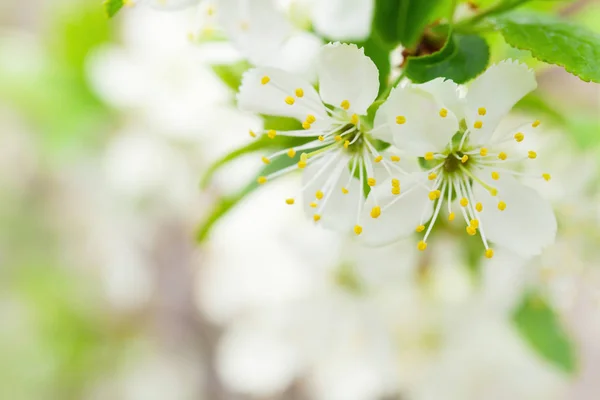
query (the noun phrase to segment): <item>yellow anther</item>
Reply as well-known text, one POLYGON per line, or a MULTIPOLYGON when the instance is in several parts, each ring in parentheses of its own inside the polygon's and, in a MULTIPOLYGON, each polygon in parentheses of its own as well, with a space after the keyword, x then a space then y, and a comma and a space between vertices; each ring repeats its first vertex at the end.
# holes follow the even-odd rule
POLYGON ((349 192, 347 188, 343 187, 342 186, 341 190, 343 194, 348 194, 349 192))
POLYGON ((424 225, 420 225, 416 227, 416 232, 419 233, 425 230, 425 226, 424 225))
POLYGON ((437 178, 437 174, 436 174, 432 172, 432 173, 429 174, 428 177, 429 180, 435 180, 437 178))
POLYGON ((461 161, 463 164, 467 162, 469 158, 469 156, 465 154, 465 156, 464 154, 461 158, 461 161))
POLYGON ((339 141, 338 142, 342 140, 342 136, 341 135, 337 135, 334 137, 335 141, 339 141))
POLYGON ((453 212, 451 212, 448 217, 449 222, 450 221, 453 221, 455 218, 455 213, 453 212))
POLYGON ((488 152, 488 149, 486 148, 481 148, 480 151, 480 156, 484 157, 487 156, 488 152))
POLYGON ((321 219, 321 216, 318 214, 314 214, 316 215, 313 215, 313 219, 316 223, 317 222, 321 219))
POLYGON ((291 158, 295 157, 296 153, 296 150, 292 148, 290 148, 287 153, 287 155, 291 158))
POLYGON ((425 159, 425 160, 429 161, 434 159, 434 153, 432 152, 427 152, 424 157, 425 159))
POLYGON ((304 92, 302 88, 297 88, 295 91, 296 96, 299 98, 303 97, 304 96, 304 92))
POLYGON ((534 151, 529 151, 528 153, 528 157, 531 159, 535 159, 537 157, 537 153, 534 151))
POLYGON ((489 259, 490 259, 494 256, 494 252, 493 249, 489 248, 485 251, 485 257, 489 259))
POLYGON ((249 135, 253 138, 255 138, 257 136, 255 132, 253 130, 249 130, 249 135))
POLYGON ((427 246, 427 243, 423 241, 419 241, 417 245, 418 250, 422 251, 426 250, 427 246))
POLYGON ((405 123, 406 121, 406 117, 404 116, 396 116, 396 123, 399 125, 401 125, 405 123))
POLYGON ((398 188, 400 187, 400 183, 399 179, 395 178, 392 178, 391 183, 392 187, 398 187, 398 188))
POLYGON ((471 226, 476 229, 479 227, 479 220, 475 219, 472 219, 470 222, 470 226, 471 226))
POLYGON ((430 191, 428 195, 429 199, 433 201, 440 198, 441 194, 440 190, 432 190, 434 191, 430 191))
POLYGON ((258 176, 257 182, 260 184, 265 184, 267 182, 267 178, 264 176, 260 176, 259 178, 258 176))
POLYGON ((261 159, 263 163, 268 165, 269 164, 272 162, 266 157, 264 155, 261 159))
POLYGON ((316 191, 315 196, 318 200, 321 200, 324 196, 323 192, 321 190, 317 190, 319 191, 316 191))
POLYGON ((321 142, 325 140, 325 137, 321 135, 319 137, 318 135, 318 140, 321 141, 321 142))
POLYGON ((301 160, 301 161, 298 162, 297 165, 299 169, 303 169, 307 166, 307 162, 301 160))
POLYGON ((367 179, 367 184, 371 187, 375 186, 376 184, 376 179, 371 177, 367 179))
POLYGON ((551 175, 547 173, 543 173, 542 176, 543 179, 547 181, 550 181, 551 177, 551 175))
POLYGON ((358 225, 355 225, 353 230, 356 235, 360 235, 361 234, 363 230, 362 226, 358 225))
POLYGON ((261 82, 262 85, 265 85, 270 82, 270 77, 265 75, 265 76, 262 77, 261 82))
POLYGON ((350 121, 353 125, 357 125, 359 121, 359 118, 357 114, 353 114, 350 121))
POLYGON ((500 201, 498 204, 498 208, 500 211, 504 211, 506 208, 506 203, 504 201, 500 201))
POLYGON ((350 108, 350 104, 348 100, 343 100, 340 105, 342 109, 347 110, 350 108))
POLYGON ((448 113, 448 110, 444 108, 442 108, 439 112, 440 117, 444 118, 447 117, 448 113))
POLYGON ((506 160, 507 158, 507 154, 505 152, 501 152, 498 154, 498 158, 501 160, 506 160))
POLYGON ((291 205, 292 205, 296 202, 295 201, 293 198, 290 198, 286 199, 286 204, 291 205))
POLYGON ((351 141, 347 140, 343 143, 345 144, 343 145, 345 149, 349 149, 348 148, 350 144, 350 142, 351 141))
POLYGON ((378 218, 381 214, 381 210, 380 206, 374 206, 372 209, 370 214, 372 218, 378 218))
POLYGON ((378 156, 374 158, 374 162, 377 163, 381 162, 383 160, 383 156, 379 155, 378 156))
POLYGON ((463 207, 467 207, 469 203, 467 198, 463 197, 460 201, 460 205, 463 207))
POLYGON ((497 196, 498 192, 498 190, 494 188, 490 188, 489 191, 489 192, 491 195, 492 196, 497 196))
POLYGON ((473 126, 474 126, 475 129, 481 129, 483 125, 483 122, 481 121, 476 121, 473 126))
POLYGON ((391 192, 394 195, 399 195, 401 191, 400 187, 392 187, 391 192))
POLYGON ((487 111, 486 109, 487 108, 482 107, 478 108, 478 114, 482 116, 486 115, 487 111))
POLYGON ((395 155, 392 155, 390 158, 391 161, 394 162, 398 162, 400 161, 400 157, 395 155))
POLYGON ((269 130, 267 133, 267 135, 270 139, 274 139, 276 136, 276 131, 274 130, 269 130))
POLYGON ((311 124, 305 121, 305 122, 302 123, 302 126, 305 130, 309 130, 311 128, 311 124))
POLYGON ((483 208, 483 207, 482 203, 478 202, 475 207, 478 212, 482 212, 483 208))
POLYGON ((314 123, 316 121, 316 117, 314 115, 310 114, 306 116, 306 122, 308 122, 310 124, 314 123))
POLYGON ((477 231, 477 229, 472 226, 468 226, 466 227, 466 231, 469 235, 473 236, 476 235, 477 231))
POLYGON ((316 202, 313 202, 309 203, 309 206, 312 208, 317 208, 317 206, 318 206, 316 202))
POLYGON ((537 127, 542 123, 538 120, 537 120, 532 123, 532 127, 535 128, 537 127))
POLYGON ((519 132, 514 135, 514 139, 518 142, 522 142, 523 141, 525 137, 523 133, 519 132))
POLYGON ((494 170, 491 174, 492 179, 494 180, 498 180, 500 177, 499 173, 495 171, 494 170))
POLYGON ((295 99, 293 97, 289 96, 288 95, 285 99, 285 102, 289 105, 293 105, 295 103, 295 99))

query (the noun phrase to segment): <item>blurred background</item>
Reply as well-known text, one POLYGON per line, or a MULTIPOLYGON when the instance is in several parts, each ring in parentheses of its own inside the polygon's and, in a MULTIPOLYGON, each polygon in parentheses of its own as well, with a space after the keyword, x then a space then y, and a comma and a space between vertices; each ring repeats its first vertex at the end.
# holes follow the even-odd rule
MULTIPOLYGON (((242 65, 240 56, 227 42, 199 40, 194 10, 164 13, 139 6, 123 9, 115 19, 106 18, 100 0, 0 1, 0 399, 33 399, 213 400, 276 399, 370 400, 596 399, 600 385, 600 89, 557 68, 534 62, 527 53, 509 49, 496 35, 490 35, 494 59, 520 58, 537 69, 539 89, 520 103, 514 119, 537 117, 544 121, 543 158, 554 179, 542 189, 553 202, 559 221, 559 240, 541 256, 527 262, 501 252, 490 262, 480 262, 480 249, 450 228, 437 234, 433 251, 418 255, 411 239, 386 248, 368 249, 307 222, 299 209, 285 206, 283 199, 298 185, 293 176, 250 195, 218 222, 204 244, 195 243, 195 230, 217 201, 254 178, 261 158, 253 154, 223 169, 207 190, 199 190, 200 179, 212 161, 249 142, 248 129, 260 128, 262 119, 237 111, 227 73, 242 65)), ((594 1, 542 2, 539 7, 557 12, 600 33, 600 3, 594 1)), ((301 13, 302 3, 290 8, 301 13)))

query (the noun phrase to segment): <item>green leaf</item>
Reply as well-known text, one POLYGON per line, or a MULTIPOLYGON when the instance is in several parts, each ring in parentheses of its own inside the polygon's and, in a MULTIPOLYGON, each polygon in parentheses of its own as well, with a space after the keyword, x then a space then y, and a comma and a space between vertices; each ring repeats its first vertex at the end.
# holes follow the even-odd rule
POLYGON ((475 35, 469 35, 453 34, 440 51, 430 55, 419 57, 409 57, 404 70, 406 76, 416 83, 423 83, 439 77, 451 79, 457 83, 463 83, 468 81, 484 71, 488 64, 490 55, 489 48, 486 41, 482 37, 475 35))
POLYGON ((514 47, 525 50, 529 50, 534 57, 542 61, 564 67, 567 71, 586 81, 600 82, 600 35, 576 24, 561 20, 551 16, 532 13, 518 13, 514 12, 494 19, 495 24, 502 34, 507 43, 514 47))
POLYGON ((373 29, 379 37, 392 46, 400 43, 406 47, 410 48, 416 46, 426 27, 429 24, 446 13, 449 5, 452 1, 446 0, 376 0, 375 13, 373 23, 373 29))
POLYGON ((112 18, 124 5, 124 1, 122 0, 105 0, 103 4, 104 4, 104 8, 106 13, 108 17, 112 18))
POLYGON ((244 73, 250 68, 250 64, 244 60, 228 65, 212 65, 212 69, 221 80, 231 89, 236 92, 241 84, 242 77, 244 73))
POLYGON ((546 301, 539 295, 535 293, 529 293, 524 296, 522 301, 513 314, 513 320, 518 330, 523 338, 539 355, 568 373, 574 373, 577 367, 576 354, 573 344, 562 326, 558 316, 546 301))

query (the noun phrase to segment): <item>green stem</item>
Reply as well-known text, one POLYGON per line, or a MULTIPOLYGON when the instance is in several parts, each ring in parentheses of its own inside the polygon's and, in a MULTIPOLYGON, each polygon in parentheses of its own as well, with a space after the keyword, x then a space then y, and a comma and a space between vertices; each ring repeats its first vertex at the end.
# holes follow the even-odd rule
POLYGON ((470 30, 481 21, 486 18, 492 15, 503 13, 515 8, 531 0, 520 0, 512 1, 508 0, 500 3, 471 17, 460 22, 454 26, 454 29, 461 32, 470 30))
POLYGON ((386 100, 393 88, 395 88, 405 76, 404 72, 402 72, 386 89, 379 97, 378 100, 386 100))

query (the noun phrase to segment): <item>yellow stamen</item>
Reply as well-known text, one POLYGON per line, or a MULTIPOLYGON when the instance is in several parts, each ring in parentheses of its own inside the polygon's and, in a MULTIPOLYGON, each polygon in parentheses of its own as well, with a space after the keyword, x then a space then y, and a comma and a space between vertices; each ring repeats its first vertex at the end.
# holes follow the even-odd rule
POLYGON ((396 119, 396 123, 399 125, 401 125, 405 123, 406 121, 406 117, 402 116, 397 116, 396 119))
POLYGON ((267 135, 270 139, 274 139, 276 136, 276 131, 274 130, 269 130, 267 133, 267 135))
POLYGON ((342 140, 342 136, 341 135, 337 135, 334 137, 335 141, 339 141, 338 142, 342 140))
POLYGON ((249 135, 253 138, 255 138, 257 136, 255 132, 253 130, 249 130, 249 135))
POLYGON ((448 217, 449 222, 450 221, 453 221, 455 218, 455 213, 453 212, 451 212, 448 217))
POLYGON ((285 102, 289 105, 293 105, 295 103, 295 99, 293 97, 289 96, 285 98, 285 102))
POLYGON ((422 251, 426 250, 427 246, 427 245, 428 244, 423 241, 419 241, 417 246, 418 250, 422 251))
POLYGON ((529 151, 528 153, 528 157, 531 159, 535 159, 537 157, 537 153, 534 151, 529 151))
POLYGON ((391 183, 392 187, 400 187, 400 183, 399 179, 396 178, 392 178, 391 183))
POLYGON ((514 135, 514 139, 518 142, 522 142, 523 141, 525 136, 524 135, 523 133, 519 132, 514 135))
POLYGON ((466 232, 470 235, 472 236, 476 235, 477 231, 477 229, 471 226, 467 226, 466 228, 466 232))
POLYGON ((293 198, 290 198, 286 199, 286 204, 291 205, 292 205, 296 202, 295 201, 293 198))
POLYGON ((476 121, 473 126, 474 126, 475 129, 481 129, 483 125, 483 122, 481 121, 476 121))
POLYGON ((469 158, 469 156, 467 155, 463 155, 461 159, 461 161, 463 164, 467 162, 469 158))
POLYGON ((340 105, 342 109, 347 110, 350 108, 350 104, 348 100, 343 100, 340 105))
POLYGON ((500 201, 498 204, 498 208, 500 211, 504 211, 506 208, 506 203, 504 201, 500 201))
POLYGON ((314 115, 310 114, 306 116, 306 122, 308 122, 310 124, 314 123, 316 121, 316 117, 314 115))
POLYGON ((471 226, 476 229, 479 227, 479 221, 476 219, 472 219, 470 222, 470 226, 471 226))
POLYGON ((425 230, 425 226, 424 225, 420 225, 416 227, 416 232, 419 233, 425 230))
POLYGON ((270 82, 270 77, 265 75, 265 76, 262 77, 261 82, 262 85, 265 85, 270 82))
POLYGON ((355 225, 354 228, 354 232, 356 235, 360 235, 361 234, 363 229, 362 226, 358 225, 355 225))
POLYGON ((269 164, 272 162, 266 157, 264 155, 261 159, 263 163, 268 165, 269 164))
POLYGON ((491 259, 493 257, 494 253, 493 249, 490 248, 485 251, 485 257, 489 259, 491 259))
POLYGON ((309 130, 311 128, 311 124, 308 122, 306 121, 302 123, 302 127, 306 130, 309 130))
POLYGON ((368 178, 367 180, 367 184, 371 187, 375 186, 376 184, 376 179, 374 178, 368 178))
POLYGON ((489 191, 489 193, 493 196, 497 196, 498 192, 498 190, 494 188, 490 188, 489 191))
POLYGON ((469 203, 467 198, 463 197, 460 201, 460 205, 463 207, 467 207, 469 203))
POLYGON ((316 202, 312 202, 308 205, 312 208, 317 208, 317 206, 318 206, 316 202))
POLYGON ((260 176, 259 178, 258 176, 257 182, 262 185, 263 183, 264 185, 267 181, 267 178, 264 176, 260 176))
POLYGON ((427 152, 424 157, 427 161, 433 160, 434 156, 434 153, 432 152, 427 152))
POLYGON ((429 174, 428 177, 429 180, 435 180, 437 178, 437 174, 436 174, 432 172, 432 173, 429 174))
POLYGON ((313 219, 316 223, 317 222, 321 219, 321 216, 318 214, 314 214, 316 215, 313 215, 313 219))
POLYGON ((486 115, 487 111, 486 109, 487 108, 482 107, 478 108, 478 114, 482 116, 486 115))
POLYGON ((439 199, 441 195, 441 191, 439 190, 432 190, 434 191, 430 191, 428 195, 430 200, 435 201, 433 200, 439 199))
POLYGON ((343 143, 345 144, 343 145, 345 149, 349 149, 348 148, 350 144, 350 142, 351 141, 347 140, 343 143))
POLYGON ((391 161, 394 162, 398 162, 400 161, 400 157, 395 155, 392 155, 390 158, 391 161))
POLYGON ((549 181, 550 181, 551 177, 551 175, 547 173, 543 173, 542 176, 544 180, 549 181))
POLYGON ((481 204, 479 201, 476 205, 476 207, 475 207, 478 212, 482 212, 483 208, 482 202, 481 204))
POLYGON ((379 155, 378 156, 374 158, 374 162, 377 163, 381 162, 383 158, 383 156, 379 155))
POLYGON ((315 193, 315 197, 320 200, 324 197, 323 191, 319 190, 315 193))
POLYGON ((537 120, 532 123, 532 127, 535 128, 537 127, 542 123, 538 120, 537 120))
POLYGON ((498 154, 498 158, 501 160, 506 160, 507 158, 507 154, 505 152, 501 152, 498 154))
POLYGON ((287 155, 291 158, 295 157, 296 153, 296 150, 292 148, 290 148, 287 153, 287 155))
POLYGON ((491 174, 492 179, 494 180, 498 180, 500 177, 499 173, 495 171, 494 170, 491 174))
POLYGON ((378 206, 374 206, 376 207, 373 207, 370 214, 372 218, 378 218, 381 214, 381 208, 378 206))
POLYGON ((359 121, 359 118, 357 114, 353 114, 350 121, 353 125, 357 125, 359 121))
POLYGON ((391 192, 394 195, 399 195, 401 190, 400 187, 392 187, 391 192))
POLYGON ((488 149, 486 148, 481 148, 480 151, 480 156, 484 157, 487 156, 488 152, 488 149))
POLYGON ((303 169, 307 166, 307 162, 302 160, 298 162, 297 165, 299 169, 303 169))
POLYGON ((348 194, 349 192, 347 188, 343 187, 342 186, 341 190, 343 194, 348 194))
POLYGON ((302 88, 297 88, 295 91, 296 96, 299 98, 303 97, 304 96, 304 92, 302 88))
POLYGON ((318 140, 321 141, 321 142, 325 140, 325 137, 321 135, 319 137, 318 135, 318 140))
POLYGON ((439 112, 440 117, 444 118, 447 117, 448 113, 448 110, 444 108, 442 108, 439 112))

